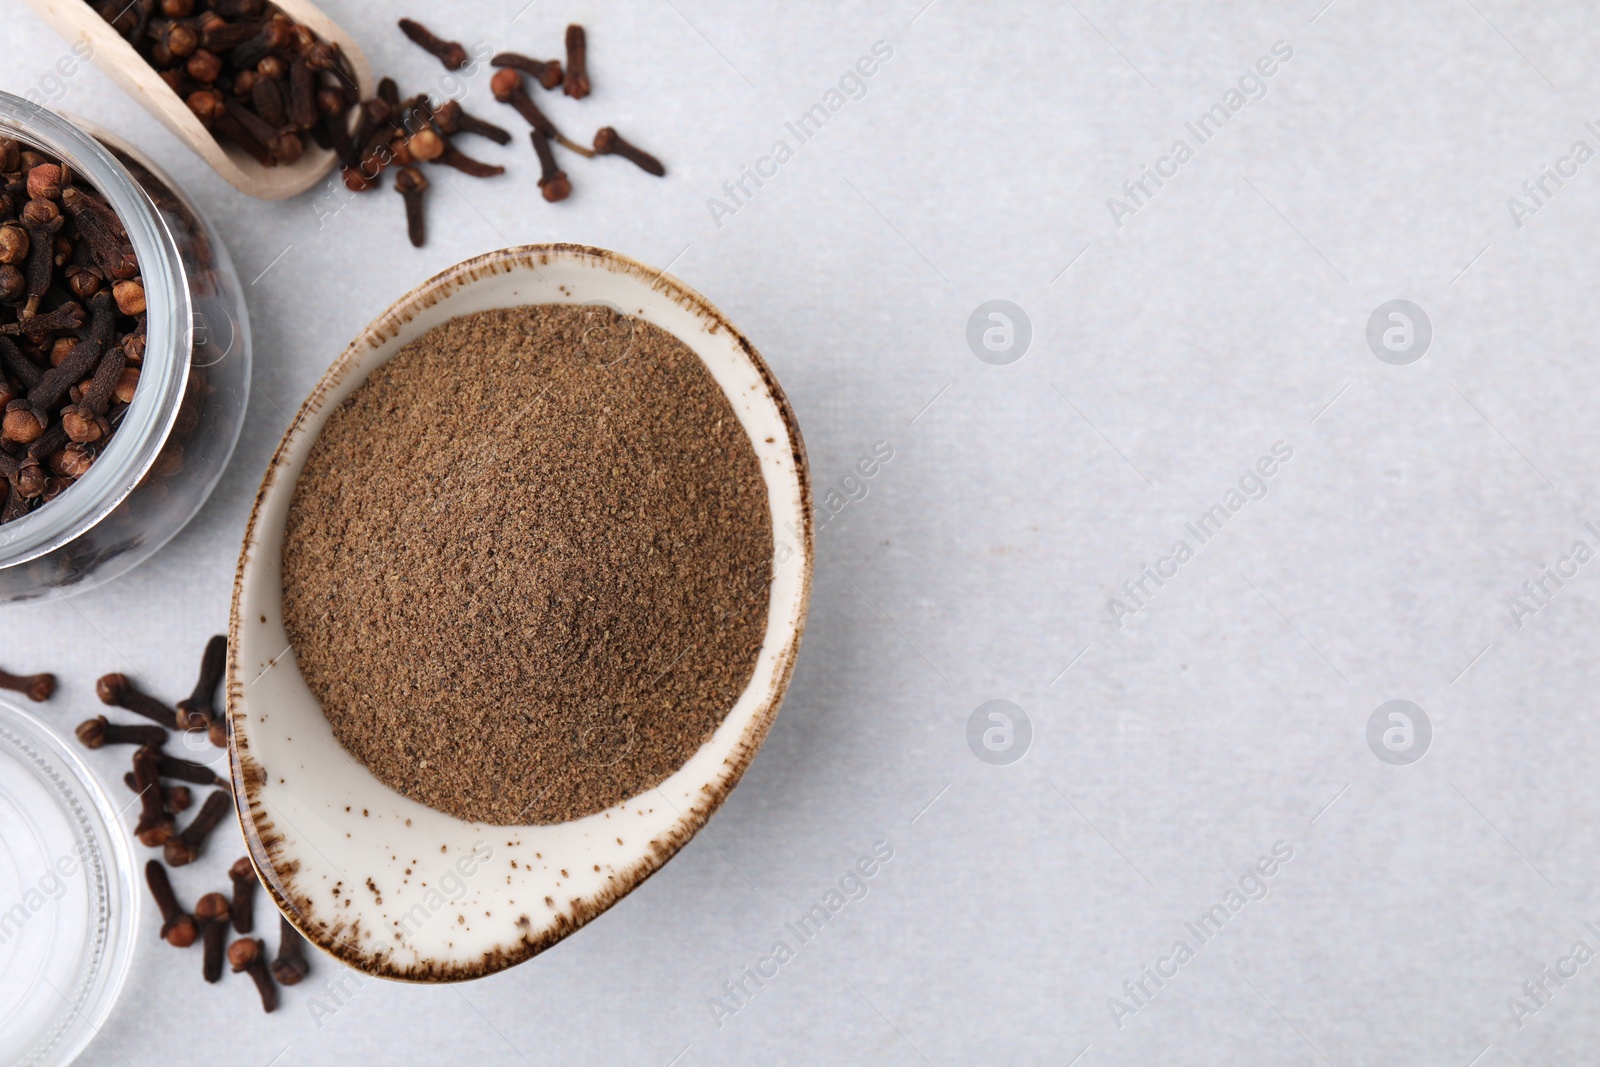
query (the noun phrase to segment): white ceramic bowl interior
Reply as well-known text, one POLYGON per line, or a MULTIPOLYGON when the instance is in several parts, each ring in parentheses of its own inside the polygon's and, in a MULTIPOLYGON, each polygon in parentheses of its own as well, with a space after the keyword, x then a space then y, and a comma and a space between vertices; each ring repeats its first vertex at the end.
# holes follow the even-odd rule
POLYGON ((478 977, 525 960, 585 924, 656 870, 693 836, 737 782, 771 725, 798 651, 808 601, 812 560, 809 481, 802 442, 785 397, 758 354, 709 303, 676 279, 621 256, 581 246, 549 245, 509 249, 470 260, 431 279, 390 308, 343 353, 299 412, 267 471, 241 554, 233 606, 228 695, 235 794, 254 862, 278 904, 311 941, 352 966, 386 978, 446 981, 478 977), (427 330, 463 313, 535 303, 605 304, 648 321, 683 340, 701 359, 727 396, 758 456, 768 493, 775 544, 766 636, 750 684, 708 743, 661 785, 601 813, 558 825, 503 827, 465 822, 406 798, 381 782, 341 747, 297 668, 281 617, 281 546, 290 499, 308 452, 330 413, 383 362, 427 330))

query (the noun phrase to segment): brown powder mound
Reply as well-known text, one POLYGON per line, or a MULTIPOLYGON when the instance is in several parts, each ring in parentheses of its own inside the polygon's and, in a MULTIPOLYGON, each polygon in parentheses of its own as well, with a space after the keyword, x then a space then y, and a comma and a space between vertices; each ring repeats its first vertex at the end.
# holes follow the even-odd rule
POLYGON ((594 306, 536 305, 461 316, 426 333, 381 367, 331 415, 295 488, 283 549, 284 618, 302 672, 341 743, 380 779, 407 796, 460 818, 497 824, 554 823, 600 811, 662 782, 707 740, 748 684, 764 636, 773 544, 769 509, 756 455, 730 405, 700 360, 683 343, 650 324, 594 306))

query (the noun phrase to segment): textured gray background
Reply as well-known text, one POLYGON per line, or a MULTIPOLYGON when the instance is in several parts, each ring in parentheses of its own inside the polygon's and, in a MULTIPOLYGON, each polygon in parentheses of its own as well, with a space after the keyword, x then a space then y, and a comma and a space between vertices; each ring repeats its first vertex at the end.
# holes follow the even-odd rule
MULTIPOLYGON (((551 54, 569 18, 589 24, 596 93, 582 104, 551 97, 552 117, 576 133, 610 121, 670 163, 663 183, 614 161, 568 165, 578 192, 560 207, 538 201, 527 145, 476 153, 515 164, 503 180, 437 182, 426 250, 405 245, 399 199, 387 189, 319 226, 311 198, 270 206, 238 196, 92 69, 67 81, 62 106, 129 133, 213 214, 249 283, 258 364, 252 407, 232 469, 195 523, 138 573, 68 603, 0 612, 4 663, 54 668, 68 680, 52 711, 66 727, 91 710, 93 677, 124 668, 173 698, 187 689, 204 636, 224 627, 239 538, 264 464, 292 412, 349 337, 416 281, 467 256, 517 242, 571 240, 607 246, 670 269, 718 303, 771 362, 798 412, 820 490, 886 439, 896 456, 820 535, 810 628, 788 700, 762 755, 708 828, 654 879, 574 938, 510 973, 452 989, 349 983, 340 1002, 315 987, 339 971, 327 962, 266 1019, 243 980, 203 990, 196 956, 159 945, 151 915, 129 992, 87 1063, 346 1064, 352 1062, 667 1063, 1554 1064, 1588 1059, 1599 1035, 1600 962, 1590 962, 1519 1029, 1506 1001, 1598 924, 1593 646, 1600 612, 1593 562, 1518 629, 1506 602, 1598 519, 1592 278, 1600 244, 1600 161, 1591 162, 1518 228, 1506 202, 1600 120, 1600 23, 1585 4, 1466 0, 1111 4, 1103 0, 997 6, 968 0, 766 6, 686 0, 560 4, 436 2, 412 13, 467 41, 551 54), (1280 439, 1295 453, 1254 501, 1119 630, 1105 604, 1280 439), (1105 204, 1280 39, 1295 55, 1148 206, 1118 229, 1105 204), (705 204, 881 38, 895 58, 745 206, 717 228, 705 204), (1281 839, 1294 859, 1120 1029, 1106 1005, 1281 839), (1433 721, 1432 749, 1411 767, 1380 763, 1364 741, 1369 714, 1395 697, 1416 701, 1433 721), (1415 300, 1433 321, 1433 346, 1410 367, 1380 363, 1364 340, 1371 311, 1394 297, 1415 300), (1032 320, 1032 349, 1010 367, 980 363, 964 341, 968 314, 989 299, 1014 300, 1032 320), (1016 702, 1032 720, 1032 749, 1009 767, 981 762, 966 746, 968 715, 992 698, 1016 702), (799 947, 785 929, 879 840, 895 857, 814 941, 799 947), (720 1029, 707 1002, 783 937, 797 954, 720 1029)), ((338 0, 326 6, 409 91, 438 84, 443 71, 394 30, 392 9, 338 0)), ((65 48, 31 13, 7 19, 2 87, 26 92, 65 48)), ((477 76, 466 105, 516 127, 477 76)), ((185 896, 212 886, 230 850, 207 870, 179 872, 185 896)))

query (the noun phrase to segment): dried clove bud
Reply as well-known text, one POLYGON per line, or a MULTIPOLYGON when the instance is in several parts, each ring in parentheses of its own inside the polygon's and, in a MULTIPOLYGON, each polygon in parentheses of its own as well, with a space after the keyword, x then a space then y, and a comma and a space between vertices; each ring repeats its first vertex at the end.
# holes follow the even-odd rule
POLYGON ((97 749, 107 745, 127 744, 161 746, 167 741, 169 734, 163 727, 152 725, 143 726, 127 725, 109 722, 105 716, 97 716, 80 724, 75 731, 77 738, 86 748, 97 749))
POLYGON ((221 979, 230 910, 229 902, 222 894, 213 892, 205 895, 196 904, 195 917, 203 926, 203 978, 209 983, 215 983, 221 979))
POLYGON ((599 129, 595 135, 593 143, 594 152, 598 155, 614 154, 623 157, 648 173, 657 176, 664 176, 666 172, 663 164, 655 157, 629 143, 610 126, 599 129))
POLYGON ((571 191, 570 183, 564 172, 557 166, 548 138, 536 128, 529 132, 537 156, 541 164, 542 174, 538 183, 544 198, 547 202, 557 202, 567 198, 571 191))
POLYGON ((266 967, 264 942, 259 939, 244 938, 236 941, 229 947, 227 955, 233 971, 249 973, 256 985, 261 999, 264 1012, 270 1013, 276 1009, 278 1002, 276 987, 266 967))
POLYGON ((134 782, 141 804, 141 815, 135 829, 135 835, 146 847, 160 847, 167 843, 173 834, 173 820, 164 808, 155 746, 148 745, 138 748, 133 757, 134 782))
POLYGON ((163 920, 160 936, 174 947, 184 948, 192 945, 199 934, 194 918, 185 912, 178 904, 166 870, 159 860, 151 859, 146 865, 145 871, 147 884, 162 914, 163 920))
POLYGON ((120 673, 113 673, 102 676, 96 683, 96 691, 100 700, 105 704, 122 708, 143 716, 171 730, 178 730, 175 712, 164 704, 140 692, 126 676, 120 673))
POLYGON ((399 27, 406 36, 416 44, 440 60, 448 71, 457 71, 466 65, 468 58, 466 50, 459 42, 441 40, 419 22, 403 17, 399 22, 399 27))
POLYGON ((551 90, 563 84, 563 72, 560 60, 540 61, 515 52, 503 52, 491 57, 490 65, 497 68, 508 67, 517 69, 527 74, 547 90, 551 90))
POLYGON ((563 88, 564 94, 575 99, 581 99, 590 94, 590 83, 586 62, 586 32, 580 24, 571 24, 567 27, 565 39, 567 54, 567 66, 563 88))
POLYGON ((0 688, 22 693, 35 702, 46 702, 55 692, 57 685, 55 675, 48 673, 41 673, 23 676, 16 675, 0 670, 0 688))
POLYGON ((216 691, 225 673, 228 639, 226 635, 215 635, 208 640, 203 654, 195 687, 189 697, 178 702, 175 709, 178 724, 185 729, 208 729, 215 716, 215 701, 216 691))
POLYGON ((168 865, 175 867, 187 865, 197 859, 206 839, 232 807, 232 799, 225 791, 217 791, 210 794, 195 817, 185 829, 164 842, 164 857, 168 865))
POLYGON ((427 180, 416 166, 404 166, 396 176, 395 188, 405 200, 409 238, 414 247, 423 247, 426 237, 426 228, 423 195, 428 186, 427 180))

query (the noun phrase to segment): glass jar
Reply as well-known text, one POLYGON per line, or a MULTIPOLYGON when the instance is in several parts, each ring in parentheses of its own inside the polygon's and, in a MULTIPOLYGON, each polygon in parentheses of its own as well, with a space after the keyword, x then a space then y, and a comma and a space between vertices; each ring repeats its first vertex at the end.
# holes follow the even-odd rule
POLYGON ((210 494, 228 462, 242 426, 250 382, 251 350, 243 290, 227 253, 202 213, 157 168, 115 137, 53 113, 14 95, 0 93, 0 135, 64 161, 78 179, 93 187, 115 211, 138 258, 147 302, 146 347, 137 388, 118 428, 87 472, 55 499, 0 528, 0 601, 35 599, 80 591, 124 573, 156 552, 190 520, 210 494))

